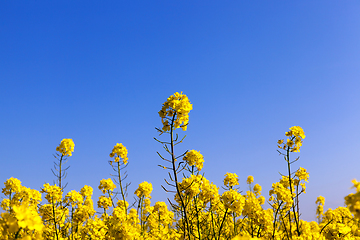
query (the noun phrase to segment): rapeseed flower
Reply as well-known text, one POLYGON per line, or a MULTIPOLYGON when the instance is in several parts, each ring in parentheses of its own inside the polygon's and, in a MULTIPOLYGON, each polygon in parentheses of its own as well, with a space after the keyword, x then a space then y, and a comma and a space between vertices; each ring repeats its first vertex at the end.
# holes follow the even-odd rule
POLYGON ((233 187, 234 186, 239 185, 238 179, 238 175, 235 173, 227 173, 223 176, 225 176, 224 181, 224 185, 229 187, 233 187))
POLYGON ((183 160, 187 162, 189 166, 193 166, 195 165, 199 172, 203 167, 204 159, 202 154, 199 152, 201 151, 191 150, 186 153, 186 154, 183 158, 183 160))
POLYGON ((254 179, 253 176, 249 175, 251 176, 248 176, 247 180, 247 184, 249 184, 253 183, 254 179))
POLYGON ((127 164, 128 160, 127 153, 128 155, 128 152, 125 146, 124 147, 122 143, 117 143, 114 147, 110 155, 111 158, 115 157, 115 162, 119 162, 120 158, 123 159, 123 163, 126 164, 127 164))
POLYGON ((192 105, 189 100, 187 96, 181 92, 181 93, 176 92, 168 98, 166 102, 163 103, 162 109, 158 112, 160 117, 162 118, 163 128, 162 130, 165 132, 170 130, 170 125, 167 119, 166 118, 174 118, 173 127, 176 129, 177 128, 181 128, 185 131, 186 131, 189 118, 188 114, 192 109, 192 105), (174 117, 176 114, 175 119, 174 117))
POLYGON ((63 156, 72 156, 72 152, 74 152, 74 147, 75 145, 72 139, 63 139, 58 147, 56 147, 56 151, 60 152, 63 156))
POLYGON ((150 195, 153 189, 152 186, 152 184, 145 181, 141 183, 140 182, 138 189, 137 188, 134 194, 136 194, 140 199, 143 196, 148 198, 152 198, 151 197, 150 195))
POLYGON ((100 180, 99 190, 101 190, 104 195, 107 191, 108 191, 112 192, 116 187, 116 186, 110 178, 108 179, 104 179, 100 180))

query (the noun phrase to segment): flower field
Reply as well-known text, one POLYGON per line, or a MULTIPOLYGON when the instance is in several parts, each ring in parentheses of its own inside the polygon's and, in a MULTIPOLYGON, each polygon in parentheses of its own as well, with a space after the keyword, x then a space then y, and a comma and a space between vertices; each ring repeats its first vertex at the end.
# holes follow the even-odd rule
POLYGON ((160 136, 154 139, 166 150, 166 156, 158 153, 160 166, 168 172, 163 188, 167 192, 173 192, 173 198, 166 202, 151 202, 152 183, 142 182, 134 193, 136 200, 131 202, 126 198, 128 186, 125 170, 129 161, 127 148, 121 143, 117 143, 109 155, 110 159, 109 164, 114 171, 113 178, 102 179, 97 188, 103 194, 97 199, 92 199, 93 187, 86 185, 78 191, 65 192, 66 162, 72 155, 75 145, 72 139, 63 139, 56 149, 57 162, 53 171, 57 183, 53 185, 47 183, 42 186, 40 191, 22 186, 21 181, 15 178, 7 179, 2 189, 5 198, 1 202, 2 213, 0 220, 0 239, 49 239, 53 240, 98 239, 183 239, 189 240, 212 239, 216 240, 247 239, 360 239, 360 182, 353 180, 356 193, 344 197, 346 207, 331 208, 324 212, 325 198, 321 196, 314 200, 317 205, 317 222, 308 222, 300 219, 301 210, 298 204, 302 194, 306 194, 306 185, 309 175, 305 168, 292 169, 292 164, 300 159, 293 158, 292 154, 301 150, 305 136, 304 130, 298 126, 290 127, 283 139, 278 140, 278 152, 287 164, 287 172, 282 173, 278 182, 272 183, 272 187, 268 194, 263 194, 261 185, 255 184, 252 176, 247 177, 248 191, 240 191, 237 173, 225 173, 223 186, 217 186, 207 179, 202 171, 204 159, 199 150, 192 149, 180 154, 175 154, 177 144, 184 144, 185 138, 180 138, 177 131, 186 131, 189 121, 189 113, 193 108, 186 94, 176 92, 168 98, 159 112, 162 124, 157 130, 160 136), (96 212, 94 203, 102 211, 96 212))

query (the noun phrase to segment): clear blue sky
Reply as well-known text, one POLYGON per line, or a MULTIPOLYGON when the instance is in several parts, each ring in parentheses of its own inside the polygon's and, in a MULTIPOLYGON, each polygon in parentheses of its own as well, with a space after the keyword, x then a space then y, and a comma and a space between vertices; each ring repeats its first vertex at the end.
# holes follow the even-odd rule
POLYGON ((360 67, 360 1, 128 1, 0 1, 0 137, 1 183, 12 177, 18 177, 25 186, 40 190, 42 185, 55 179, 51 172, 55 149, 63 138, 72 138, 75 143, 75 151, 69 162, 67 191, 78 190, 84 185, 91 185, 95 191, 94 202, 101 192, 97 188, 101 179, 110 177, 109 154, 116 143, 123 143, 129 150, 128 180, 131 184, 128 199, 132 203, 133 193, 140 182, 147 181, 153 184, 153 201, 164 200, 173 196, 160 189, 168 172, 156 166, 163 163, 156 153, 164 149, 152 138, 158 136, 155 127, 162 126, 158 113, 165 99, 178 90, 187 94, 193 106, 185 142, 177 150, 178 154, 187 149, 200 150, 205 159, 204 171, 207 178, 220 186, 226 172, 234 172, 239 175, 242 190, 247 190, 246 177, 253 174, 256 182, 263 186, 263 195, 267 197, 272 183, 279 180, 279 172, 286 173, 286 163, 276 151, 276 143, 292 125, 303 127, 306 135, 298 162, 293 165, 294 170, 301 166, 307 169, 310 174, 307 192, 300 200, 303 220, 315 220, 315 198, 320 195, 326 198, 325 209, 344 205, 343 197, 351 192, 351 179, 359 179, 360 119, 360 67))

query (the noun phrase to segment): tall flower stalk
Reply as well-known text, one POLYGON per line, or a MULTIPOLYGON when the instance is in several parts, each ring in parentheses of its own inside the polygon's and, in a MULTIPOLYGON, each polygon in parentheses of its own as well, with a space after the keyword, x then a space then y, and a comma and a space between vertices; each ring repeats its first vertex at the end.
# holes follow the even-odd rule
MULTIPOLYGON (((171 169, 172 174, 169 173, 170 180, 174 182, 174 184, 166 183, 169 185, 176 188, 175 192, 179 198, 180 202, 181 215, 183 216, 184 220, 184 224, 183 229, 184 239, 191 239, 192 234, 190 226, 188 212, 187 214, 185 200, 182 195, 182 190, 179 184, 179 180, 178 175, 181 171, 185 169, 185 163, 187 162, 179 161, 177 164, 177 159, 185 155, 185 153, 179 156, 175 156, 175 145, 181 143, 185 137, 178 142, 178 137, 177 133, 174 137, 174 130, 181 127, 183 131, 186 131, 189 119, 188 113, 192 110, 192 105, 186 95, 181 93, 176 92, 173 96, 172 94, 163 105, 161 110, 159 112, 159 116, 161 117, 163 125, 162 129, 157 129, 162 133, 168 133, 170 136, 170 142, 166 142, 158 141, 163 144, 165 149, 171 156, 171 160, 166 159, 158 153, 161 158, 172 165, 169 167, 162 166, 166 169, 167 168, 171 169), (168 145, 170 145, 170 149, 169 149, 168 145)), ((169 190, 163 188, 167 191, 169 190)))
MULTIPOLYGON (((125 186, 123 186, 123 181, 127 178, 127 174, 125 171, 121 176, 121 172, 128 164, 128 158, 127 156, 128 152, 126 147, 121 143, 117 143, 110 154, 110 158, 114 158, 114 161, 109 161, 109 163, 112 167, 113 169, 116 173, 116 175, 112 175, 114 178, 115 176, 114 181, 119 185, 121 197, 124 202, 126 201, 127 189, 130 184, 130 183, 125 184, 125 186), (115 162, 115 167, 114 165, 115 162)), ((123 208, 125 209, 125 214, 127 214, 127 208, 123 208)))
POLYGON ((66 172, 69 168, 70 166, 63 168, 63 165, 68 162, 67 157, 71 156, 74 151, 74 147, 75 145, 72 139, 63 139, 58 147, 56 147, 56 151, 60 152, 53 156, 60 162, 54 162, 54 170, 52 170, 53 174, 57 177, 57 181, 60 188, 63 189, 68 185, 66 183, 63 187, 63 185, 62 181, 66 178, 67 174, 66 172))
POLYGON ((299 179, 294 179, 292 175, 291 168, 291 164, 297 161, 299 157, 292 161, 291 162, 290 155, 291 152, 300 152, 300 148, 302 145, 303 139, 306 137, 302 128, 298 126, 292 126, 289 131, 285 133, 285 136, 288 137, 286 143, 283 139, 278 141, 278 147, 286 152, 285 153, 277 151, 282 155, 287 163, 288 172, 287 177, 291 199, 293 200, 291 202, 292 214, 290 210, 288 214, 289 222, 289 238, 292 239, 292 229, 291 225, 292 219, 293 214, 296 227, 296 233, 298 237, 302 233, 300 232, 299 215, 299 208, 298 206, 299 202, 298 197, 301 192, 299 194, 298 189, 295 194, 295 185, 299 186, 300 180, 307 180, 307 177, 303 174, 299 173, 299 169, 295 175, 299 179))

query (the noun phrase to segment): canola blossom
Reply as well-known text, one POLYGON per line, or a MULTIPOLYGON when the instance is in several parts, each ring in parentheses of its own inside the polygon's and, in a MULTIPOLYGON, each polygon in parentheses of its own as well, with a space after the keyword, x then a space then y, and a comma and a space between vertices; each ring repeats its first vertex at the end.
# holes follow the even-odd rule
POLYGON ((121 157, 122 160, 123 158, 123 163, 126 164, 127 164, 128 160, 127 153, 128 155, 128 152, 125 146, 124 147, 122 143, 117 143, 114 147, 111 153, 110 152, 110 157, 115 159, 114 162, 119 162, 121 157))
POLYGON ((187 162, 189 166, 193 166, 195 165, 198 171, 201 171, 203 167, 203 164, 204 160, 203 155, 199 152, 201 151, 191 150, 186 153, 186 154, 183 158, 183 160, 187 162))
POLYGON ((138 188, 135 192, 134 194, 138 196, 140 199, 143 196, 148 198, 152 197, 149 195, 151 194, 153 187, 152 189, 152 184, 145 181, 146 182, 140 183, 138 188))
POLYGON ((170 130, 171 127, 175 128, 182 128, 182 130, 186 131, 188 122, 189 122, 189 118, 188 114, 192 109, 192 105, 186 95, 181 93, 176 92, 173 96, 172 94, 163 105, 161 109, 158 113, 162 120, 163 126, 162 130, 165 132, 170 130), (171 119, 173 120, 171 124, 171 119))
POLYGON ((231 188, 232 187, 238 185, 239 185, 238 179, 238 175, 235 173, 226 173, 225 176, 224 181, 224 185, 231 188))
POLYGON ((61 169, 61 162, 64 156, 71 157, 75 147, 72 139, 64 139, 56 149, 61 154, 58 177, 59 185, 46 183, 41 187, 40 191, 23 186, 20 180, 12 177, 6 180, 2 189, 4 197, 1 201, 2 212, 0 216, 0 239, 9 240, 17 239, 28 240, 82 240, 98 239, 103 240, 153 240, 157 239, 172 240, 249 240, 253 239, 280 240, 286 239, 307 240, 345 240, 360 239, 360 183, 356 179, 352 181, 354 192, 345 197, 345 206, 324 211, 325 198, 320 196, 315 200, 317 221, 308 222, 301 219, 301 210, 299 206, 301 195, 306 193, 306 184, 309 180, 309 173, 305 168, 301 167, 294 171, 291 164, 300 158, 292 159, 293 152, 299 152, 306 135, 300 126, 293 126, 285 134, 285 138, 277 141, 278 151, 286 160, 288 171, 281 174, 277 182, 270 184, 271 188, 268 194, 262 195, 262 188, 251 175, 247 177, 227 172, 224 176, 222 189, 207 179, 202 171, 204 158, 200 151, 189 150, 181 154, 175 154, 175 146, 184 141, 175 139, 172 132, 178 128, 186 131, 189 121, 188 115, 193 106, 184 93, 176 93, 168 98, 159 113, 163 124, 161 133, 170 133, 170 141, 157 141, 164 145, 166 153, 170 155, 169 159, 158 154, 169 166, 158 165, 167 171, 169 179, 165 180, 166 185, 162 188, 174 195, 166 201, 151 202, 152 184, 145 181, 140 183, 134 193, 134 202, 127 198, 125 179, 122 169, 127 166, 128 152, 123 144, 117 143, 110 154, 117 166, 110 165, 116 173, 113 178, 101 179, 97 190, 102 194, 96 200, 92 198, 94 190, 91 186, 86 185, 79 190, 66 191, 60 184, 64 173, 61 169), (97 204, 98 210, 94 210, 94 200, 97 204), (240 187, 247 184, 247 190, 240 187))
POLYGON ((60 144, 56 149, 56 151, 60 152, 62 155, 63 156, 72 156, 72 152, 74 152, 74 147, 75 145, 72 139, 63 139, 60 144))

